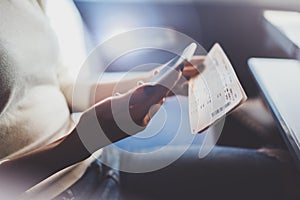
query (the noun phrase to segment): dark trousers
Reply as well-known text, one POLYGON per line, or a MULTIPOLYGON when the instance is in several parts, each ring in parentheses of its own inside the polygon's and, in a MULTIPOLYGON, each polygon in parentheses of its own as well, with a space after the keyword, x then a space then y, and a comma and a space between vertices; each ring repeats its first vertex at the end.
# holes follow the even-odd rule
MULTIPOLYGON (((216 146, 203 160, 198 158, 199 146, 191 146, 180 158, 171 164, 164 168, 156 171, 145 173, 133 173, 119 172, 103 165, 99 161, 92 164, 88 169, 84 176, 73 186, 58 198, 65 199, 128 199, 132 200, 137 199, 273 199, 288 199, 284 190, 283 179, 284 163, 274 158, 268 156, 253 149, 246 149, 216 146)), ((155 157, 148 156, 143 160, 136 160, 135 156, 131 156, 131 154, 121 155, 120 159, 133 163, 157 162, 181 150, 179 146, 170 146, 168 150, 155 157)))

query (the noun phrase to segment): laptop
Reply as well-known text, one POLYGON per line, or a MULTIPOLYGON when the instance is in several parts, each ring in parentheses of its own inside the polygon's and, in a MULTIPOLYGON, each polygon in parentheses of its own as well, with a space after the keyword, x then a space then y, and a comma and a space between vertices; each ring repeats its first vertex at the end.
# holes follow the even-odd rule
POLYGON ((254 58, 250 58, 248 62, 250 69, 274 117, 277 122, 283 137, 289 149, 295 157, 299 168, 300 166, 300 62, 296 60, 280 59, 254 58))

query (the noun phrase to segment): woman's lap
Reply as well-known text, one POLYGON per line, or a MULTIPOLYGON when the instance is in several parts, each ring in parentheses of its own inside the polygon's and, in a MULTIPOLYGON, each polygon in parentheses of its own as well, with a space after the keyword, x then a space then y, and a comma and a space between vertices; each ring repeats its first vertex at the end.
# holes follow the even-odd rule
POLYGON ((161 119, 165 119, 161 111, 153 120, 148 129, 139 135, 124 140, 116 144, 117 149, 119 149, 120 163, 119 161, 121 187, 124 194, 129 195, 131 199, 135 197, 138 199, 145 199, 153 197, 155 199, 196 199, 200 198, 207 199, 253 199, 255 196, 258 199, 275 199, 283 194, 282 187, 281 174, 282 163, 276 159, 259 152, 255 149, 237 148, 221 146, 215 146, 207 156, 201 159, 199 157, 200 146, 204 145, 204 141, 205 134, 196 135, 192 135, 189 130, 189 125, 188 121, 182 119, 177 115, 180 111, 183 115, 187 115, 187 98, 182 98, 178 100, 182 111, 174 109, 179 107, 172 104, 176 104, 175 99, 170 99, 165 105, 165 110, 168 117, 163 126, 154 136, 152 131, 158 128, 161 119), (132 173, 137 171, 142 173, 132 173))
POLYGON ((142 133, 132 137, 128 138, 105 149, 100 161, 109 166, 115 168, 120 169, 120 182, 123 199, 237 199, 283 199, 282 174, 282 167, 283 163, 260 152, 254 149, 238 148, 219 146, 215 146, 206 157, 199 159, 199 153, 200 147, 203 143, 204 134, 195 136, 190 134, 189 127, 189 123, 178 116, 180 113, 187 116, 187 98, 181 98, 179 102, 180 106, 173 106, 177 103, 174 98, 166 102, 164 106, 166 112, 161 111, 152 121, 149 127, 142 133), (165 119, 165 124, 160 127, 159 125, 162 119, 165 119))
MULTIPOLYGON (((282 197, 283 193, 282 188, 282 183, 281 162, 264 154, 252 149, 246 149, 216 146, 206 157, 201 159, 198 157, 199 147, 193 144, 178 160, 163 168, 155 171, 144 173, 135 173, 121 172, 120 177, 123 195, 133 198, 176 199, 181 199, 185 198, 192 199, 196 199, 200 198, 207 199, 251 199, 255 198, 260 199, 276 199, 282 197)), ((148 156, 138 158, 132 154, 121 154, 120 159, 130 163, 134 166, 142 167, 153 162, 160 162, 177 153, 182 151, 182 146, 171 146, 163 152, 158 155, 148 156)))
MULTIPOLYGON (((199 147, 194 145, 189 148, 181 157, 169 165, 161 169, 150 172, 140 173, 132 173, 113 170, 103 165, 98 161, 92 165, 81 179, 58 199, 64 199, 71 192, 74 199, 87 199, 84 197, 89 197, 89 199, 101 199, 103 196, 109 199, 167 199, 273 199, 285 199, 282 184, 281 162, 264 154, 252 149, 246 149, 216 146, 205 158, 199 159, 198 155, 199 147), (109 172, 114 172, 120 177, 116 179, 109 172), (118 185, 120 185, 121 193, 119 196, 118 185)), ((130 162, 132 166, 141 168, 154 162, 160 162, 179 152, 182 152, 182 146, 171 146, 159 154, 154 154, 143 158, 130 154, 126 154, 120 153, 120 163, 125 162, 130 162)), ((148 151, 142 148, 142 152, 148 151)))

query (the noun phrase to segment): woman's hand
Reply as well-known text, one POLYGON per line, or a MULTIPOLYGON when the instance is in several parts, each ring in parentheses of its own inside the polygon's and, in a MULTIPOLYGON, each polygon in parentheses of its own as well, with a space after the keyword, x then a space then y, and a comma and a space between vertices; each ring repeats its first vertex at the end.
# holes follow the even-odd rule
MULTIPOLYGON (((143 83, 131 90, 123 94, 122 94, 108 98, 98 103, 84 113, 78 125, 90 130, 81 131, 85 134, 93 132, 91 138, 97 137, 102 139, 96 140, 103 142, 96 143, 92 149, 96 150, 97 149, 137 133, 143 130, 148 124, 150 120, 158 110, 164 101, 165 97, 172 95, 171 92, 174 94, 182 94, 189 79, 194 77, 200 73, 203 68, 201 64, 203 63, 205 57, 197 57, 199 56, 193 58, 190 62, 185 64, 183 71, 171 74, 166 80, 164 86, 157 83, 143 83), (97 118, 96 121, 101 127, 101 131, 93 130, 93 125, 89 123, 94 115, 97 118), (174 87, 176 87, 179 92, 174 93, 174 87), (103 136, 98 137, 99 135, 103 136)), ((87 134, 85 137, 90 137, 87 134)))
POLYGON ((196 76, 203 71, 204 67, 204 65, 203 64, 205 60, 205 56, 194 56, 190 62, 186 62, 183 72, 183 77, 187 80, 196 76))
POLYGON ((187 96, 188 94, 188 83, 190 79, 195 77, 204 70, 204 66, 205 56, 194 56, 191 61, 185 63, 185 66, 183 70, 182 75, 180 79, 177 83, 173 89, 169 94, 169 96, 180 95, 187 96))
MULTIPOLYGON (((205 59, 205 56, 194 56, 190 62, 186 62, 182 73, 178 73, 174 72, 168 80, 167 84, 168 88, 164 86, 158 84, 152 85, 147 84, 143 84, 137 88, 129 92, 130 96, 131 96, 129 110, 130 108, 130 114, 133 120, 138 124, 142 126, 146 126, 155 113, 156 113, 166 97, 174 94, 173 90, 180 90, 178 94, 188 93, 184 91, 186 86, 188 85, 188 81, 192 78, 196 77, 200 73, 203 71, 204 67, 203 63, 205 59)), ((159 70, 155 70, 154 73, 157 74, 159 73, 159 70)))

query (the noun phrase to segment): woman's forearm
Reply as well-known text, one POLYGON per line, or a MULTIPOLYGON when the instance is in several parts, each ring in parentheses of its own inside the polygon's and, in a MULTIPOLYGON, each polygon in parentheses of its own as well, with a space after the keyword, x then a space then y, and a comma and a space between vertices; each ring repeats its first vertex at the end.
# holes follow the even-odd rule
MULTIPOLYGON (((117 113, 122 113, 126 109, 126 102, 131 95, 127 94, 120 97, 109 98, 103 101, 98 103, 93 107, 84 112, 77 125, 70 134, 53 143, 21 156, 20 157, 5 161, 0 164, 0 196, 9 198, 10 199, 18 196, 27 190, 59 171, 63 169, 87 158, 95 151, 114 142, 118 141, 130 135, 120 129, 113 116, 112 107, 112 102, 116 102, 116 105, 121 106, 117 113), (99 129, 96 127, 102 127, 99 129)), ((128 132, 134 134, 145 128, 142 126, 128 132)), ((127 119, 122 118, 122 121, 127 119)))
MULTIPOLYGON (((106 99, 88 110, 84 112, 79 122, 72 132, 66 136, 55 142, 19 157, 0 163, 0 196, 9 198, 10 199, 18 196, 27 190, 59 171, 63 169, 87 158, 95 151, 105 146, 129 136, 128 134, 120 129, 113 118, 112 107, 112 101, 117 101, 117 105, 122 105, 122 109, 126 107, 125 103, 128 95, 127 95, 122 98, 119 97, 106 99), (97 127, 101 127, 101 129, 97 129, 97 127)), ((131 133, 136 133, 140 130, 136 130, 131 133)), ((119 110, 119 112, 123 112, 123 110, 119 110)))
POLYGON ((122 95, 109 98, 99 102, 89 109, 84 112, 75 129, 69 134, 63 138, 57 141, 20 157, 0 163, 0 196, 15 197, 21 194, 30 188, 57 172, 63 169, 87 158, 94 152, 99 149, 110 144, 137 133, 143 130, 146 126, 150 119, 149 114, 149 109, 154 105, 161 104, 163 97, 167 94, 167 89, 161 86, 142 85, 122 95), (153 95, 149 96, 148 91, 152 91, 153 95))

